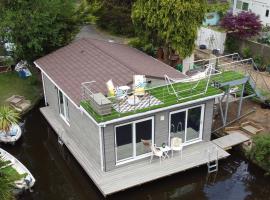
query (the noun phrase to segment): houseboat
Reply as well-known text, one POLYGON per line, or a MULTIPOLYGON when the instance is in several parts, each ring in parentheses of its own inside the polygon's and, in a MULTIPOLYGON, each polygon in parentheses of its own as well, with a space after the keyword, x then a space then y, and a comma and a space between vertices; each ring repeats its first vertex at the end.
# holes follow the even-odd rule
POLYGON ((225 158, 230 154, 211 141, 211 130, 213 118, 213 111, 215 100, 222 100, 228 88, 239 85, 244 87, 249 78, 234 71, 219 71, 209 64, 204 69, 194 70, 186 75, 156 59, 128 46, 110 41, 106 41, 90 39, 80 39, 58 50, 35 61, 35 65, 41 72, 46 106, 41 108, 41 112, 56 132, 59 138, 71 152, 104 196, 105 196, 192 168, 225 158))

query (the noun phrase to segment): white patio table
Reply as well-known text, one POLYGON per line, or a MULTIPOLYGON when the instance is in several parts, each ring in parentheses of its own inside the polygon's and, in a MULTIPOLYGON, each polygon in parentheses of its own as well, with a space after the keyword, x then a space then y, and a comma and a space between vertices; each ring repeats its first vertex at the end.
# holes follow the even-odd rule
POLYGON ((157 147, 159 150, 163 152, 165 158, 169 158, 169 154, 168 156, 169 151, 171 151, 171 148, 170 147, 166 145, 165 147, 157 147))

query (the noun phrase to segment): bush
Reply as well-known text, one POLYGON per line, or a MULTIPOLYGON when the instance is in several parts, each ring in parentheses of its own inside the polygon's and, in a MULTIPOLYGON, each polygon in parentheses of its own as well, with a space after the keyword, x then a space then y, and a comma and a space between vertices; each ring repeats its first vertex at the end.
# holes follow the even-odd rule
POLYGON ((261 134, 263 135, 258 135, 253 138, 253 145, 251 149, 248 153, 249 156, 252 161, 253 161, 261 167, 266 170, 268 175, 269 175, 270 171, 270 134, 261 134))
POLYGON ((237 39, 235 37, 228 35, 228 36, 225 43, 225 49, 227 53, 232 53, 239 52, 239 46, 237 42, 237 39))
POLYGON ((251 58, 252 56, 251 49, 248 47, 245 48, 244 47, 242 52, 244 53, 242 53, 244 58, 251 58))

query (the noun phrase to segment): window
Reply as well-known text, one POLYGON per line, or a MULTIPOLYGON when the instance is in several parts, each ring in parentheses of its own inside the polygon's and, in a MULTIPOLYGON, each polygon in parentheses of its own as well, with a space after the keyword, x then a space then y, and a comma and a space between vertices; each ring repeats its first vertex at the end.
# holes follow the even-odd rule
POLYGON ((242 9, 242 10, 247 11, 248 11, 249 7, 249 4, 245 2, 243 2, 242 9))
POLYGON ((269 17, 269 10, 267 8, 265 16, 268 17, 269 17))
POLYGON ((182 139, 183 143, 187 143, 199 140, 202 138, 203 119, 204 111, 204 105, 200 105, 192 108, 188 108, 183 110, 177 111, 170 113, 170 124, 169 139, 170 139, 174 137, 178 137, 182 139))
POLYGON ((249 7, 249 3, 244 2, 240 0, 238 0, 236 4, 236 8, 240 10, 248 11, 249 7))
POLYGON ((153 123, 154 118, 153 117, 141 120, 132 122, 127 124, 121 125, 115 127, 115 150, 116 162, 117 164, 130 161, 137 159, 143 158, 150 155, 150 148, 149 144, 153 143, 153 136, 154 132, 153 123))
POLYGON ((68 100, 66 96, 59 90, 58 91, 58 96, 59 112, 61 117, 67 122, 69 121, 69 115, 68 100))

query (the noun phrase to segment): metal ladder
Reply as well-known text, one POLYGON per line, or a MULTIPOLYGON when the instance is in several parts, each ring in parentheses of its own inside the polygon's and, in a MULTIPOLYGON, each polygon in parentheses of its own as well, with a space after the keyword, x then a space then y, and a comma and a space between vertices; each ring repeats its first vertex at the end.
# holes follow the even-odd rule
POLYGON ((218 151, 217 147, 213 147, 210 149, 209 147, 208 152, 208 164, 207 162, 208 169, 208 173, 210 173, 217 172, 218 170, 218 151), (211 156, 214 151, 216 151, 215 159, 212 162, 211 160, 211 156), (212 152, 211 150, 212 148, 212 152))

